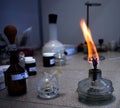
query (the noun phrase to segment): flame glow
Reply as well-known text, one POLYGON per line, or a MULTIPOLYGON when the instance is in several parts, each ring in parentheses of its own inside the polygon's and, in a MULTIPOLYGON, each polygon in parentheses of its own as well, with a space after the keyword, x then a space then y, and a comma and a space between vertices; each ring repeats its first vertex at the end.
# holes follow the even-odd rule
POLYGON ((80 22, 80 26, 82 30, 83 34, 87 44, 88 50, 88 62, 91 63, 92 63, 93 58, 98 60, 96 61, 99 62, 99 57, 96 47, 92 38, 91 32, 89 28, 88 26, 87 28, 87 25, 84 19, 83 18, 80 22))

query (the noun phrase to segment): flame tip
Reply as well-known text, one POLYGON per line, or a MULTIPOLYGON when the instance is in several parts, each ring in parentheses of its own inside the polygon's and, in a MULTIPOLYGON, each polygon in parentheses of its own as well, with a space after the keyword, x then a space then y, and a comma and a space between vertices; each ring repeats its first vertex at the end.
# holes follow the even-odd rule
POLYGON ((97 50, 93 40, 92 37, 90 29, 87 25, 84 19, 81 19, 80 24, 81 30, 82 28, 83 35, 86 41, 88 48, 88 62, 91 62, 91 58, 96 58, 99 63, 99 58, 97 50))

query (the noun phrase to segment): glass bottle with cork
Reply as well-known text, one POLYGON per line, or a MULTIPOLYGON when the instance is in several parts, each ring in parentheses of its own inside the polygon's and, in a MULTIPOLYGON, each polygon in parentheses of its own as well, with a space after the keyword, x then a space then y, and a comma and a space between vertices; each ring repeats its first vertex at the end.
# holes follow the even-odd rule
POLYGON ((64 64, 66 60, 62 58, 66 58, 65 57, 64 52, 65 54, 65 48, 63 44, 59 41, 58 42, 57 36, 58 38, 57 29, 57 19, 58 15, 53 13, 51 13, 48 15, 48 19, 49 35, 49 41, 44 45, 42 50, 43 56, 43 66, 48 67, 50 67, 55 65, 64 64), (60 58, 57 56, 62 55, 62 57, 60 58), (61 62, 61 59, 63 59, 62 61, 63 62, 64 62, 64 63, 62 63, 61 62))
POLYGON ((10 65, 8 69, 6 70, 5 75, 5 81, 7 88, 8 94, 11 96, 19 96, 25 94, 27 91, 26 79, 28 76, 27 72, 19 65, 19 58, 17 49, 15 43, 15 39, 17 32, 17 31, 16 27, 12 25, 9 25, 4 28, 4 32, 8 39, 10 43, 11 44, 7 47, 9 47, 10 59, 10 65))

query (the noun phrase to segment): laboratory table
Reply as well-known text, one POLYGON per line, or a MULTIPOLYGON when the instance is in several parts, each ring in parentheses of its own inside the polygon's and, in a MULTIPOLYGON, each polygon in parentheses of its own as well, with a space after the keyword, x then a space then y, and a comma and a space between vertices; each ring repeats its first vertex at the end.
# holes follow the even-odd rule
POLYGON ((98 68, 100 68, 102 71, 102 77, 111 80, 113 84, 114 90, 113 94, 114 98, 112 102, 102 105, 103 104, 97 105, 90 105, 80 102, 79 103, 77 90, 78 82, 88 77, 88 70, 93 67, 87 61, 87 60, 82 59, 87 55, 82 52, 72 55, 66 56, 66 65, 62 66, 55 66, 47 68, 49 70, 59 70, 62 72, 58 75, 59 87, 59 94, 56 98, 50 99, 43 99, 39 98, 37 90, 37 85, 41 77, 42 70, 44 70, 46 69, 43 65, 41 53, 41 51, 37 50, 34 55, 35 60, 36 58, 37 70, 37 75, 33 76, 29 76, 29 77, 27 80, 27 93, 24 95, 18 97, 14 97, 8 96, 7 91, 6 89, 0 91, 0 108, 120 108, 120 52, 115 52, 111 51, 100 53, 100 55, 104 56, 106 59, 102 61, 100 61, 98 68))

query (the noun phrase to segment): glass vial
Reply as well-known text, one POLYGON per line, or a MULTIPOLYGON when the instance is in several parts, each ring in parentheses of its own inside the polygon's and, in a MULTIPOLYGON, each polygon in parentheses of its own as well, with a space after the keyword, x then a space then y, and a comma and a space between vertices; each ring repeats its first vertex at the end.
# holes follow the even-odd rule
POLYGON ((20 52, 19 55, 19 62, 20 66, 22 66, 25 70, 25 56, 24 52, 20 52))
POLYGON ((4 75, 2 67, 0 67, 0 90, 4 89, 5 87, 4 75))
POLYGON ((64 54, 59 52, 55 54, 55 65, 58 66, 62 66, 66 64, 66 59, 64 54))
POLYGON ((37 73, 36 64, 36 60, 34 58, 30 57, 26 57, 25 62, 25 67, 27 71, 29 76, 36 75, 37 73))
POLYGON ((43 53, 43 66, 46 67, 51 67, 55 65, 55 60, 54 53, 43 53))

